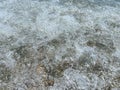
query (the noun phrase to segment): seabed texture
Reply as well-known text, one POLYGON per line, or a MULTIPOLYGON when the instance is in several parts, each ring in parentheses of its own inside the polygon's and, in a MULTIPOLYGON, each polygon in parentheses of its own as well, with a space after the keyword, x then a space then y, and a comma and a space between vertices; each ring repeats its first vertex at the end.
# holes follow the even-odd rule
POLYGON ((120 0, 0 0, 0 90, 120 90, 120 0))

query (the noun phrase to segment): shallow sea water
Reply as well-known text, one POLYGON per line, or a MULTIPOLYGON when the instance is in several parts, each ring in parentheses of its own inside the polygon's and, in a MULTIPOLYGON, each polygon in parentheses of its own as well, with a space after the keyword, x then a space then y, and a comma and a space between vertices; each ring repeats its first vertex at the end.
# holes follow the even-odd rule
POLYGON ((0 0, 0 90, 119 90, 120 88, 120 0, 0 0))

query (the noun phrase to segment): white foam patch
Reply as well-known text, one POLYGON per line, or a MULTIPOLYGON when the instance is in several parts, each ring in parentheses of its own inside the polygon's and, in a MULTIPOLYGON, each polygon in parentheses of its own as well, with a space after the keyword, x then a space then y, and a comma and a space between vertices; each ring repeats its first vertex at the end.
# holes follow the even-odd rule
POLYGON ((16 35, 16 33, 14 29, 7 25, 5 25, 0 23, 0 34, 2 34, 8 37, 11 36, 16 35))
POLYGON ((64 72, 64 75, 67 80, 65 81, 68 85, 68 86, 72 85, 76 85, 76 83, 75 83, 76 81, 78 86, 74 86, 80 89, 82 88, 83 89, 88 89, 87 85, 89 84, 85 82, 89 81, 88 80, 88 79, 85 75, 81 74, 80 73, 78 70, 68 69, 64 72))
POLYGON ((7 55, 6 56, 7 60, 5 61, 7 66, 10 68, 14 68, 16 60, 15 62, 15 58, 14 60, 11 56, 13 55, 13 52, 9 52, 5 54, 7 55))
POLYGON ((65 10, 60 8, 61 7, 53 6, 55 7, 51 6, 48 8, 48 9, 44 7, 43 8, 43 12, 39 13, 39 15, 38 15, 36 20, 37 28, 38 30, 44 33, 50 37, 53 37, 65 31, 70 31, 77 30, 79 28, 79 24, 75 19, 73 16, 69 15, 60 15, 60 12, 62 12, 65 10))

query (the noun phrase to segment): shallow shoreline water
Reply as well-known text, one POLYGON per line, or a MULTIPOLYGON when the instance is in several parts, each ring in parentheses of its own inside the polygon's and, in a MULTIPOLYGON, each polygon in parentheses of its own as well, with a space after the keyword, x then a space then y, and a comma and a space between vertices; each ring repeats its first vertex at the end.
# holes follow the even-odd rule
POLYGON ((120 88, 120 0, 4 0, 0 0, 0 90, 119 90, 120 88))

